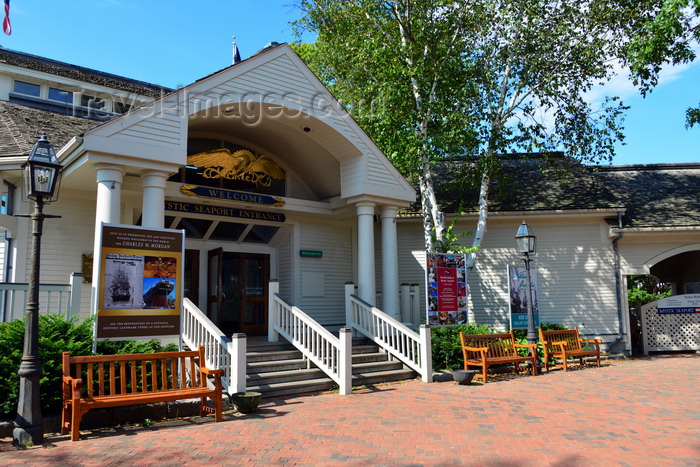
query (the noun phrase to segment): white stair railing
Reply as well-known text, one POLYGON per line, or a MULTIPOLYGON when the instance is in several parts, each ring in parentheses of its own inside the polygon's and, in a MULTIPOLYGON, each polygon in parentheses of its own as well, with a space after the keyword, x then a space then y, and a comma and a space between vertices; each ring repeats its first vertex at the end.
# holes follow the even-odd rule
POLYGON ((371 339, 386 351, 420 374, 423 381, 432 383, 432 361, 430 327, 426 325, 421 325, 417 333, 385 313, 369 304, 355 295, 355 286, 352 282, 345 285, 346 305, 346 324, 371 339))
MULTIPOLYGON (((41 314, 53 313, 58 314, 66 313, 66 318, 80 317, 80 308, 82 279, 83 275, 79 273, 71 273, 68 284, 39 284, 39 309, 41 314)), ((8 283, 2 282, 0 286, 0 321, 6 322, 23 317, 26 307, 28 296, 28 283, 8 283)))
POLYGON ((334 335, 316 322, 297 307, 289 304, 279 295, 279 283, 273 280, 269 285, 269 325, 268 340, 272 342, 278 341, 278 336, 282 335, 310 361, 316 365, 338 384, 340 394, 346 395, 352 393, 352 334, 350 329, 341 329, 339 338, 334 335))
POLYGON ((230 339, 215 325, 208 318, 202 311, 187 298, 184 298, 181 335, 184 344, 191 349, 195 349, 200 345, 205 347, 205 356, 207 368, 219 368, 224 370, 222 381, 225 390, 230 394, 246 391, 246 334, 234 334, 230 339))

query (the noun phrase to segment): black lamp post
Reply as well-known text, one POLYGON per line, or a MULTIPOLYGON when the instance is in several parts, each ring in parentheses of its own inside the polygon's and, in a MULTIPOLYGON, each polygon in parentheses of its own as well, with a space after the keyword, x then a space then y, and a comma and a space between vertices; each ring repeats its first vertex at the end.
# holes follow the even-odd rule
POLYGON ((523 222, 519 227, 515 237, 516 247, 517 252, 521 254, 525 263, 528 295, 527 300, 528 326, 527 333, 527 339, 529 344, 537 344, 537 338, 534 323, 533 300, 531 285, 530 262, 531 260, 530 255, 535 255, 536 245, 536 237, 524 219, 523 222))
POLYGON ((54 200, 60 172, 62 167, 59 163, 53 147, 44 133, 32 149, 26 162, 21 166, 25 176, 26 196, 35 202, 34 212, 29 215, 20 215, 20 217, 29 217, 32 221, 32 236, 31 267, 29 277, 23 355, 18 373, 20 378, 19 399, 13 435, 13 443, 26 447, 42 444, 44 439, 43 424, 40 402, 40 388, 41 364, 38 350, 39 336, 38 331, 40 250, 43 220, 48 217, 60 217, 43 214, 43 205, 54 200))

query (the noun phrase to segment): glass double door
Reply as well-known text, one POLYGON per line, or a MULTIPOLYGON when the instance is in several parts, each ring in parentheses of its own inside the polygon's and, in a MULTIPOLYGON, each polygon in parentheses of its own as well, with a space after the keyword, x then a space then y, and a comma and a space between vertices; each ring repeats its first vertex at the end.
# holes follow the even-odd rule
POLYGON ((259 254, 227 252, 220 248, 209 251, 208 267, 207 306, 207 313, 210 319, 227 335, 237 332, 249 334, 262 334, 267 332, 267 296, 269 277, 269 255, 259 254))

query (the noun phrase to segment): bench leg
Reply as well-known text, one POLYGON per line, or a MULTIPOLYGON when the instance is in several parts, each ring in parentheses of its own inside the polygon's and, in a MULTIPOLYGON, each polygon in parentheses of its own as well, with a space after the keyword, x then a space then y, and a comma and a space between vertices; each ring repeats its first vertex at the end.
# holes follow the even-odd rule
POLYGON ((567 365, 567 361, 568 359, 566 354, 563 354, 562 356, 563 368, 564 372, 567 372, 568 370, 567 365))
POLYGON ((70 427, 71 435, 71 441, 78 441, 80 437, 79 427, 81 422, 82 414, 80 408, 80 404, 73 403, 72 406, 71 423, 70 427))
POLYGON ((532 361, 532 374, 533 376, 537 376, 538 374, 538 361, 536 356, 535 356, 532 361))
POLYGON ((71 415, 71 410, 67 404, 63 404, 62 410, 61 421, 61 434, 68 434, 69 432, 70 419, 71 415))

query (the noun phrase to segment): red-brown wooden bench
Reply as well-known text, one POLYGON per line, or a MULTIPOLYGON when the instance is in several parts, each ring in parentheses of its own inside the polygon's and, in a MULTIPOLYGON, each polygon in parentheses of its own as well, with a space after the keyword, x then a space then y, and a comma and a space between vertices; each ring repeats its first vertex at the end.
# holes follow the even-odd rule
POLYGON ((204 347, 200 346, 198 350, 188 351, 111 355, 83 356, 70 356, 69 352, 64 352, 62 363, 63 370, 62 383, 63 402, 62 407, 62 433, 66 434, 70 432, 72 441, 77 441, 80 435, 79 428, 83 415, 92 409, 152 403, 185 399, 200 398, 200 415, 204 416, 214 412, 216 422, 222 421, 222 389, 221 378, 223 370, 205 368, 204 347), (214 380, 214 389, 207 386, 207 376, 212 376, 214 380), (207 407, 207 397, 214 402, 214 408, 207 407))
MULTIPOLYGON (((545 370, 549 372, 550 359, 561 359, 563 370, 567 372, 567 359, 578 357, 580 366, 583 366, 584 362, 583 358, 587 356, 596 356, 597 366, 600 367, 600 350, 599 345, 602 341, 599 339, 581 339, 579 335, 578 328, 564 330, 550 330, 544 331, 539 328, 539 335, 542 345, 544 353, 545 370), (596 349, 584 349, 581 343, 593 343, 596 349)), ((554 364, 551 366, 558 366, 554 364)))
POLYGON ((530 367, 533 375, 537 375, 537 356, 535 344, 516 344, 513 330, 507 333, 487 334, 466 334, 459 332, 464 360, 464 369, 468 370, 470 366, 478 366, 482 368, 481 378, 485 384, 488 378, 488 368, 493 365, 515 363, 515 373, 519 373, 519 363, 530 361, 530 367), (529 355, 524 357, 518 354, 518 348, 528 349, 529 355))

